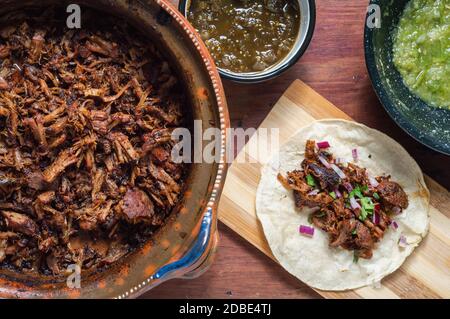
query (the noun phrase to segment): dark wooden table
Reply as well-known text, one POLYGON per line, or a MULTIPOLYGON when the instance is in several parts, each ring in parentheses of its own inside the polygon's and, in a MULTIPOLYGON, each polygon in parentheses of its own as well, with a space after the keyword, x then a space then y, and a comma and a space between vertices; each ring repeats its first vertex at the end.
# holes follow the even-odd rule
MULTIPOLYGON (((450 188, 450 157, 442 155, 419 144, 400 129, 390 118, 380 104, 373 90, 365 67, 363 43, 363 29, 368 0, 316 0, 317 18, 315 33, 309 49, 296 65, 277 79, 259 85, 243 85, 225 81, 224 86, 226 91, 232 126, 245 128, 258 126, 269 112, 274 104, 294 79, 300 78, 321 94, 356 120, 386 133, 398 141, 412 154, 424 171, 448 189, 450 188)), ((219 227, 220 239, 216 260, 207 273, 199 278, 187 281, 175 280, 168 282, 144 295, 145 298, 321 298, 318 294, 286 272, 282 268, 221 223, 219 227)))

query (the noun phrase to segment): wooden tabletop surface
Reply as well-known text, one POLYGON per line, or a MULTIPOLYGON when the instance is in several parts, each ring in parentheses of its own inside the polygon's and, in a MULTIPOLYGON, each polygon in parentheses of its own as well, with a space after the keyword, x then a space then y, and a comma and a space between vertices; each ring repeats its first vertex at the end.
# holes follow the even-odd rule
MULTIPOLYGON (((258 127, 276 101, 295 79, 300 78, 314 89, 357 121, 384 132, 395 139, 405 147, 417 161, 425 173, 450 190, 450 157, 442 155, 423 146, 407 135, 392 121, 379 102, 371 86, 364 60, 363 33, 365 16, 368 0, 316 0, 317 18, 314 36, 307 51, 297 64, 281 76, 269 82, 255 85, 244 85, 225 81, 224 86, 227 97, 232 127, 258 127)), ((220 241, 216 258, 210 269, 202 277, 192 280, 176 280, 170 281, 145 294, 142 298, 321 298, 318 294, 290 275, 274 262, 222 224, 219 224, 220 241)))

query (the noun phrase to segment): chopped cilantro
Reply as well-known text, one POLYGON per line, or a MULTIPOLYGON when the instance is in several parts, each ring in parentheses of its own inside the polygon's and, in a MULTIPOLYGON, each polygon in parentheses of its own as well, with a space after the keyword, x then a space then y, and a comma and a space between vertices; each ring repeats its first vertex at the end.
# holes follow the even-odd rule
POLYGON ((359 218, 362 222, 363 221, 367 218, 368 212, 362 207, 360 213, 359 218))
POLYGON ((349 196, 352 197, 358 196, 356 197, 361 198, 363 198, 364 197, 361 191, 361 187, 358 185, 350 192, 349 196))
POLYGON ((308 174, 306 177, 307 184, 312 187, 313 187, 317 186, 316 182, 314 178, 311 174, 308 174))
POLYGON ((367 192, 369 188, 367 187, 369 186, 365 185, 361 188, 362 192, 367 192))
POLYGON ((355 228, 352 232, 352 235, 356 235, 357 233, 355 228))
POLYGON ((371 199, 372 198, 366 197, 362 197, 361 200, 362 208, 369 212, 373 212, 374 208, 374 204, 371 199))
POLYGON ((334 192, 330 192, 329 195, 334 199, 338 198, 337 197, 335 192, 333 191, 334 192))
POLYGON ((373 193, 373 197, 377 200, 381 199, 380 198, 380 195, 379 197, 378 193, 374 192, 376 193, 373 193))

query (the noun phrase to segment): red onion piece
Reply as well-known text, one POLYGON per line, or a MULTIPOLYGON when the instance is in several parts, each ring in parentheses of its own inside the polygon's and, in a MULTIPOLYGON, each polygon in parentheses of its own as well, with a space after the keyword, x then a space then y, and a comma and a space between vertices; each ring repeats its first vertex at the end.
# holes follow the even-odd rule
POLYGON ((374 212, 372 218, 372 222, 376 225, 378 225, 380 222, 380 215, 376 212, 374 212))
POLYGON ((353 149, 352 152, 352 156, 355 162, 359 161, 358 160, 358 151, 357 149, 353 149))
POLYGON ((392 209, 392 213, 396 215, 400 214, 402 211, 400 207, 396 206, 395 205, 392 209))
POLYGON ((408 246, 407 239, 403 234, 402 234, 399 239, 398 245, 403 248, 407 247, 408 246))
POLYGON ((372 187, 376 188, 379 184, 375 178, 369 176, 369 182, 372 187))
POLYGON ((319 160, 326 168, 330 168, 330 165, 326 159, 321 156, 318 156, 319 160))
POLYGON ((348 190, 346 191, 351 192, 353 189, 352 185, 348 182, 344 183, 343 186, 348 190))
POLYGON ((398 225, 396 221, 394 219, 391 223, 392 228, 395 230, 399 229, 398 228, 398 225))
POLYGON ((346 176, 342 170, 337 166, 334 164, 329 165, 331 166, 331 167, 341 179, 345 179, 346 177, 346 176))
POLYGON ((381 205, 378 203, 377 202, 374 206, 375 212, 379 212, 381 209, 381 205))
POLYGON ((350 204, 353 209, 361 209, 361 207, 358 203, 354 197, 350 197, 350 204))
POLYGON ((337 187, 336 189, 335 187, 334 191, 335 193, 337 198, 341 198, 342 196, 342 194, 337 187))
POLYGON ((329 142, 327 141, 321 141, 323 142, 318 142, 317 145, 318 148, 321 149, 329 148, 330 146, 329 142))
POLYGON ((300 233, 307 236, 312 237, 314 234, 314 228, 309 226, 301 225, 300 224, 299 231, 300 233))
POLYGON ((341 164, 346 162, 344 158, 336 158, 335 161, 336 164, 341 164))
POLYGON ((316 189, 311 191, 306 195, 313 196, 314 196, 318 194, 320 192, 318 191, 320 190, 316 189))

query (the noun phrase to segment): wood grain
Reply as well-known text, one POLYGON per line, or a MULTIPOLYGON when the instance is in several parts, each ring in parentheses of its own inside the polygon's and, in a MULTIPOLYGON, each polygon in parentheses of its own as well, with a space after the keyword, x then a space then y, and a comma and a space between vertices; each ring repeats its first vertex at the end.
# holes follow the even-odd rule
MULTIPOLYGON (((368 1, 356 0, 316 0, 317 18, 315 33, 309 48, 299 62, 283 75, 271 81, 255 85, 243 85, 225 81, 224 85, 233 127, 258 127, 276 102, 293 80, 300 78, 315 90, 357 121, 378 129, 392 137, 404 146, 416 160, 424 171, 443 186, 442 194, 447 194, 450 187, 450 158, 428 149, 418 143, 401 130, 389 117, 380 104, 373 90, 365 67, 363 43, 363 29, 365 13, 368 1)), ((225 298, 230 296, 225 293, 231 290, 233 297, 252 298, 263 297, 318 298, 318 294, 290 276, 274 262, 253 247, 224 225, 219 225, 220 239, 217 258, 209 271, 200 278, 188 281, 176 280, 165 284, 144 295, 145 298, 163 297, 168 298, 225 298)), ((439 195, 435 195, 433 205, 439 209, 439 195)), ((171 1, 177 6, 178 0, 171 1)))

